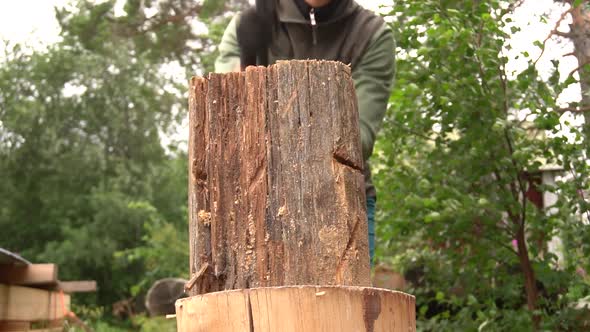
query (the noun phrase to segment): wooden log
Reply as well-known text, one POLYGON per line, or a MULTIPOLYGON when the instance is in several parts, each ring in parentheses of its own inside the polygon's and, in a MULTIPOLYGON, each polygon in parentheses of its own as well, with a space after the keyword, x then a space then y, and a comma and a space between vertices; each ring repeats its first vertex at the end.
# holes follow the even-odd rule
POLYGON ((371 288, 344 286, 323 287, 317 286, 291 286, 289 287, 260 288, 212 293, 179 300, 176 304, 177 331, 182 332, 238 332, 242 331, 271 332, 307 331, 312 332, 357 332, 361 331, 372 332, 402 332, 415 331, 415 297, 400 292, 371 288))
POLYGON ((340 63, 323 61, 284 61, 268 68, 252 66, 242 73, 210 74, 208 78, 192 78, 189 101, 189 195, 191 295, 222 290, 304 284, 370 286, 370 276, 362 158, 356 101, 349 67, 340 63))

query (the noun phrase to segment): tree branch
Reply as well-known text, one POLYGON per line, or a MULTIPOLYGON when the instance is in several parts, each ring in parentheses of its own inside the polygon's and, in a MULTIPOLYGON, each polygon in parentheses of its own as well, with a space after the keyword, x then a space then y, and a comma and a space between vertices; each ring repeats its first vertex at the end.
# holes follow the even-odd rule
MULTIPOLYGON (((429 137, 426 135, 413 130, 394 120, 392 120, 391 123, 401 129, 417 137, 430 141, 434 143, 438 143, 437 140, 431 137, 429 137)), ((446 145, 445 142, 441 142, 445 145, 446 145)))
MULTIPOLYGON (((477 60, 479 72, 481 78, 482 86, 486 92, 490 93, 491 92, 489 87, 485 79, 485 73, 481 61, 477 55, 474 55, 475 59, 477 60)), ((481 48, 481 44, 483 37, 483 20, 480 25, 479 30, 477 34, 477 39, 475 45, 479 48, 481 48)), ((473 53, 476 54, 476 52, 473 53)))
MULTIPOLYGON (((509 205, 505 205, 504 207, 508 216, 509 217, 513 224, 517 225, 518 223, 518 219, 513 213, 510 206, 509 205)), ((509 189, 512 195, 515 200, 518 200, 518 194, 515 187, 514 186, 512 181, 511 181, 509 189)), ((500 184, 503 182, 502 178, 499 171, 495 168, 494 173, 494 174, 500 184)), ((500 185, 501 190, 505 190, 507 189, 501 186, 500 185)), ((512 232, 510 233, 514 234, 516 233, 512 232)))
MULTIPOLYGON (((508 213, 513 222, 517 227, 516 237, 518 250, 517 251, 524 277, 525 287, 527 295, 527 304, 530 311, 533 312, 536 310, 537 300, 537 295, 536 280, 533 269, 528 257, 528 252, 526 246, 524 233, 526 228, 526 208, 527 204, 526 189, 522 179, 521 172, 513 156, 514 152, 514 148, 510 137, 508 129, 504 129, 504 136, 510 155, 510 159, 513 166, 520 193, 519 194, 512 179, 510 185, 516 200, 519 202, 522 198, 522 205, 520 215, 520 219, 516 216, 508 209, 508 213)), ((507 88, 505 68, 499 66, 499 73, 504 100, 504 109, 507 115, 508 110, 507 97, 507 88)), ((537 332, 540 320, 540 316, 533 314, 533 330, 537 332)))
POLYGON ((524 0, 520 0, 512 3, 508 6, 507 11, 508 13, 512 13, 515 9, 521 6, 524 2, 524 0))
MULTIPOLYGON (((127 31, 124 35, 126 37, 132 37, 144 34, 148 32, 157 30, 163 26, 169 23, 174 24, 180 22, 190 15, 196 14, 200 11, 202 7, 202 3, 198 3, 182 12, 175 15, 165 16, 155 15, 151 17, 136 23, 131 25, 138 30, 127 31)), ((114 19, 107 19, 113 23, 118 24, 121 23, 114 19)))
POLYGON ((507 80, 504 65, 500 65, 498 68, 500 81, 503 94, 503 107, 505 115, 508 116, 509 109, 507 97, 507 80))
POLYGON ((551 32, 555 35, 566 38, 572 38, 573 36, 573 34, 568 32, 563 32, 558 30, 554 30, 551 32))
MULTIPOLYGON (((578 179, 576 173, 574 164, 572 162, 570 172, 573 177, 575 182, 578 182, 578 179)), ((583 189, 580 188, 579 191, 582 199, 585 203, 586 200, 583 189)), ((586 216, 589 222, 590 222, 590 211, 586 211, 586 216)))
POLYGON ((585 65, 590 64, 590 60, 588 60, 584 62, 570 72, 567 77, 569 78, 571 76, 576 72, 583 68, 585 65))
POLYGON ((580 107, 582 108, 574 107, 567 107, 558 109, 555 111, 561 114, 568 112, 577 113, 582 113, 589 112, 590 110, 590 106, 585 106, 587 107, 580 107))
POLYGON ((537 65, 536 64, 544 54, 546 48, 546 44, 550 38, 554 35, 569 38, 571 37, 571 33, 567 33, 563 32, 557 30, 562 21, 566 18, 565 17, 573 11, 573 7, 562 13, 562 14, 556 23, 554 27, 550 32, 543 42, 543 45, 541 53, 538 57, 533 63, 533 65, 537 65))
POLYGON ((519 260, 523 274, 525 287, 527 298, 527 306, 529 310, 533 315, 533 332, 538 330, 541 318, 540 315, 534 313, 537 308, 538 290, 536 284, 536 276, 531 262, 529 258, 528 248, 526 247, 525 229, 522 225, 517 234, 517 244, 519 260))
MULTIPOLYGON (((513 156, 514 150, 511 139, 507 128, 504 131, 504 135, 510 155, 510 159, 513 166, 516 174, 516 179, 518 183, 520 194, 516 198, 519 202, 522 194, 522 206, 520 220, 520 224, 524 227, 526 219, 526 206, 527 202, 526 195, 526 188, 523 182, 521 177, 521 173, 515 160, 513 156)), ((503 95, 504 102, 503 102, 505 114, 508 114, 507 85, 507 81, 506 76, 505 67, 501 65, 498 67, 501 84, 503 95)))
POLYGON ((485 236, 479 237, 481 238, 488 241, 493 243, 496 245, 505 249, 513 254, 518 257, 518 252, 514 250, 511 246, 501 242, 488 236, 484 235, 485 236))
POLYGON ((154 20, 152 25, 145 29, 140 29, 139 33, 144 33, 150 31, 156 30, 165 25, 169 23, 175 23, 179 22, 183 20, 188 16, 196 13, 201 9, 202 5, 198 3, 193 6, 188 8, 187 10, 176 15, 166 17, 162 19, 158 20, 154 20))
POLYGON ((523 228, 526 220, 526 206, 527 202, 526 195, 526 188, 522 180, 521 173, 515 160, 513 157, 514 149, 509 134, 508 129, 504 130, 504 135, 510 155, 510 159, 516 174, 516 178, 520 193, 517 198, 519 202, 522 198, 522 207, 521 209, 520 224, 523 228))

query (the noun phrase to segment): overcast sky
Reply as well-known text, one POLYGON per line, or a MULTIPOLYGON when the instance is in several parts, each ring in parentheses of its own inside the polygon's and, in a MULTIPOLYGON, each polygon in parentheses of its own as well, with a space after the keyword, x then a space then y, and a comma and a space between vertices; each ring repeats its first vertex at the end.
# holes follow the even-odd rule
MULTIPOLYGON (((58 40, 59 28, 54 16, 53 7, 66 5, 71 0, 0 0, 0 39, 6 39, 16 42, 26 42, 32 45, 48 44, 58 40)), ((539 50, 531 46, 534 40, 544 40, 546 36, 553 26, 553 22, 557 21, 561 13, 560 7, 552 0, 527 0, 515 13, 514 20, 522 28, 522 32, 513 35, 512 42, 513 51, 509 54, 513 56, 526 49, 532 56, 539 54, 539 50), (549 23, 539 23, 539 15, 545 12, 550 14, 549 23)), ((549 64, 552 58, 559 58, 567 52, 568 45, 551 42, 543 58, 540 62, 540 66, 544 67, 549 64)), ((357 2, 368 8, 375 9, 382 3, 392 0, 357 0, 357 2)), ((512 61, 510 67, 517 70, 522 70, 526 63, 522 57, 520 60, 512 61)), ((572 64, 567 66, 569 70, 576 68, 575 59, 567 59, 572 64)), ((567 20, 561 25, 567 30, 567 20)))
MULTIPOLYGON (((66 5, 70 0, 0 0, 0 39, 8 39, 21 42, 26 40, 30 41, 47 43, 56 42, 59 31, 58 25, 54 18, 54 7, 66 5)), ((379 6, 380 0, 361 0, 357 2, 368 8, 375 9, 379 6)))
MULTIPOLYGON (((24 42, 36 47, 58 41, 59 28, 54 16, 53 7, 66 5, 71 0, 0 0, 0 40, 9 40, 13 42, 24 42)), ((508 71, 517 73, 527 67, 527 60, 522 56, 517 60, 513 59, 526 50, 534 60, 540 53, 540 49, 532 45, 535 40, 543 41, 552 29, 564 10, 552 0, 526 0, 522 6, 516 10, 512 20, 523 30, 513 35, 510 43, 513 49, 506 54, 511 59, 507 67, 508 71), (547 23, 540 22, 540 17, 544 12, 550 15, 547 23)), ((555 58, 560 60, 560 70, 563 78, 572 70, 577 67, 577 60, 573 57, 562 58, 563 55, 572 51, 573 46, 567 42, 558 42, 559 38, 552 38, 547 45, 547 49, 537 66, 546 78, 552 66, 550 61, 555 58)), ((570 89, 561 95, 560 102, 579 100, 580 96, 579 87, 571 84, 570 89)), ((390 3, 391 0, 357 0, 362 6, 376 10, 381 2, 390 3)), ((572 23, 569 18, 562 22, 561 31, 567 31, 567 24, 572 23)), ((2 48, 0 44, 0 58, 2 53, 2 48)))

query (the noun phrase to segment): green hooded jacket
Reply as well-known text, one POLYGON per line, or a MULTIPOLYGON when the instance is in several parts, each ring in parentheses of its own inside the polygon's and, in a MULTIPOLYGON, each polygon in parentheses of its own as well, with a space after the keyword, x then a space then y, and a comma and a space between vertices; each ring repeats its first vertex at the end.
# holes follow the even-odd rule
MULTIPOLYGON (((303 15, 293 0, 277 0, 277 21, 272 33, 272 41, 268 51, 269 65, 279 60, 300 59, 316 59, 340 61, 351 65, 353 79, 357 97, 360 123, 361 143, 365 160, 371 156, 375 140, 386 111, 395 73, 395 45, 392 31, 382 18, 360 6, 354 0, 333 0, 338 2, 328 19, 318 21, 313 27, 310 19, 303 15)), ((215 63, 215 71, 220 73, 240 70, 240 51, 237 40, 236 30, 240 17, 238 13, 231 21, 226 29, 219 47, 219 55, 215 63)), ((369 165, 365 162, 365 177, 367 197, 375 197, 376 193, 371 181, 369 165)))

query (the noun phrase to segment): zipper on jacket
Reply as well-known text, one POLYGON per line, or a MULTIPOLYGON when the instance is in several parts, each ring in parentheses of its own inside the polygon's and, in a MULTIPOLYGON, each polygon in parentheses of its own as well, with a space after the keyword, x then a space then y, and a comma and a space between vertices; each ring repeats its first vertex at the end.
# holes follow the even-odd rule
POLYGON ((315 15, 315 9, 313 8, 312 7, 309 14, 310 16, 311 25, 312 29, 313 45, 316 45, 317 43, 317 37, 316 33, 317 27, 317 23, 315 15))

